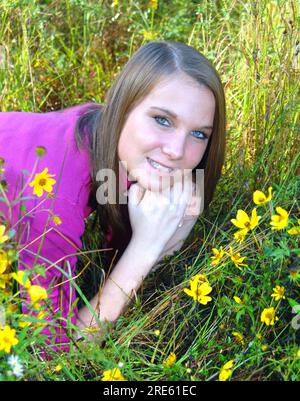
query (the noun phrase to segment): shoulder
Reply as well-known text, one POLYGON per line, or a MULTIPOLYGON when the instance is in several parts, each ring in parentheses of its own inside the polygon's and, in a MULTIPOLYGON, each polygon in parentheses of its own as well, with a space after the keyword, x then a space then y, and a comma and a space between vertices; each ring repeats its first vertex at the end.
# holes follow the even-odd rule
MULTIPOLYGON (((85 204, 87 203, 90 190, 92 177, 91 156, 88 149, 78 149, 75 138, 75 127, 78 119, 85 111, 97 106, 96 104, 88 103, 71 107, 58 111, 43 113, 21 112, 10 112, 0 113, 0 156, 5 160, 8 182, 13 189, 18 181, 18 177, 23 171, 40 173, 47 167, 49 174, 53 174, 56 181, 54 190, 59 197, 66 199, 72 204, 77 205, 83 210, 82 215, 84 216, 85 204), (45 155, 38 159, 36 153, 36 147, 44 147, 45 155)), ((32 189, 27 188, 26 193, 32 189)))
POLYGON ((50 152, 57 154, 62 153, 67 147, 70 150, 75 150, 74 144, 75 144, 73 133, 77 122, 80 117, 90 110, 101 109, 101 105, 94 103, 86 103, 56 111, 44 112, 30 112, 16 111, 0 112, 0 149, 4 148, 3 144, 6 148, 16 146, 19 152, 22 152, 22 148, 29 155, 35 156, 35 146, 44 146, 50 152))

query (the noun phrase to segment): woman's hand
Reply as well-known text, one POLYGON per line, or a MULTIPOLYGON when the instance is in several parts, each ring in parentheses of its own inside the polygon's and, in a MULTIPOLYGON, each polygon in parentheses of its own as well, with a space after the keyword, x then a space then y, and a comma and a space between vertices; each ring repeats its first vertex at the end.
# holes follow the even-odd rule
POLYGON ((197 198, 195 194, 193 194, 190 204, 187 207, 183 218, 177 228, 174 234, 167 243, 163 250, 159 256, 159 261, 166 256, 172 255, 181 248, 184 242, 192 230, 200 214, 200 205, 201 199, 197 198))
POLYGON ((193 184, 193 194, 191 199, 185 211, 183 218, 179 224, 174 234, 167 243, 164 248, 159 257, 159 260, 166 256, 173 254, 181 248, 184 242, 190 233, 198 218, 200 214, 202 198, 196 194, 195 184, 193 184))
POLYGON ((143 189, 137 184, 133 184, 128 191, 129 197, 129 202, 128 207, 130 220, 133 232, 131 241, 141 247, 144 251, 157 253, 157 257, 162 253, 176 232, 181 221, 184 219, 180 239, 187 236, 186 231, 190 232, 195 221, 194 216, 184 217, 187 207, 191 204, 192 184, 191 180, 185 180, 183 188, 181 181, 176 181, 171 189, 160 192, 155 192, 143 189))

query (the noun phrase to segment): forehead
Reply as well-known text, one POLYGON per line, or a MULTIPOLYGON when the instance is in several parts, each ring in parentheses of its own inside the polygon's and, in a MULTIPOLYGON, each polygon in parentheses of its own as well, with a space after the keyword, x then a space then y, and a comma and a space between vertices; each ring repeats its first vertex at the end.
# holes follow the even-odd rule
POLYGON ((145 97, 141 103, 142 108, 150 108, 155 107, 167 109, 178 115, 178 118, 187 119, 193 119, 193 122, 201 124, 205 123, 210 124, 212 123, 215 109, 215 100, 212 91, 206 86, 197 82, 196 80, 184 74, 175 74, 158 82, 149 94, 145 97))

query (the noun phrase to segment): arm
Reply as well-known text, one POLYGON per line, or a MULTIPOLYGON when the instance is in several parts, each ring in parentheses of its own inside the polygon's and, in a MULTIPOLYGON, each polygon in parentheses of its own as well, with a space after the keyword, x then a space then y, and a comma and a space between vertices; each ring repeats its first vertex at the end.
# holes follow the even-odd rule
MULTIPOLYGON (((174 235, 179 223, 182 218, 187 205, 186 193, 179 198, 175 208, 170 208, 170 202, 166 202, 159 194, 154 194, 149 191, 141 193, 140 189, 137 184, 131 186, 129 193, 129 211, 130 219, 133 231, 133 236, 128 246, 98 295, 93 298, 90 302, 91 306, 99 318, 100 322, 109 321, 115 321, 124 310, 133 297, 134 293, 138 290, 143 280, 148 274, 159 259, 169 241, 174 235)), ((81 329, 91 327, 97 327, 97 323, 88 307, 86 306, 79 311, 79 318, 77 322, 77 327, 81 329)))
MULTIPOLYGON (((106 281, 104 286, 94 298, 89 302, 101 321, 115 321, 124 310, 133 298, 135 293, 139 288, 143 280, 148 274, 158 259, 158 252, 154 249, 148 249, 147 253, 139 251, 143 248, 135 241, 131 241, 114 269, 106 281)), ((86 305, 79 311, 77 323, 77 327, 81 329, 97 325, 93 316, 86 305)))

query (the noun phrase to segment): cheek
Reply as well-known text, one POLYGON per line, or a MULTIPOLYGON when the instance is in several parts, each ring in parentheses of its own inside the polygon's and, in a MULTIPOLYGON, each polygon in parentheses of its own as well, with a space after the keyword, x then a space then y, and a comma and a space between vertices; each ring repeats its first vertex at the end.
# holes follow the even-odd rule
POLYGON ((135 137, 136 131, 134 121, 133 121, 129 118, 126 122, 121 132, 118 145, 118 154, 120 159, 122 159, 126 160, 128 156, 132 154, 134 150, 136 141, 135 137))
POLYGON ((199 145, 194 143, 189 146, 189 147, 186 153, 186 164, 185 168, 192 169, 193 169, 199 164, 202 159, 206 149, 207 145, 208 144, 199 145))
POLYGON ((145 153, 150 151, 160 146, 160 139, 159 137, 151 127, 144 125, 145 126, 140 125, 139 128, 132 131, 132 135, 130 141, 132 149, 133 149, 137 152, 141 153, 145 153))
POLYGON ((118 155, 120 160, 131 160, 142 157, 141 155, 149 151, 156 146, 157 140, 156 135, 155 137, 149 128, 150 127, 142 126, 133 122, 128 122, 124 127, 121 133, 118 145, 118 155))
POLYGON ((118 156, 120 160, 124 160, 127 158, 127 154, 130 149, 128 145, 128 141, 126 140, 126 136, 124 131, 123 130, 119 139, 118 146, 118 156))

